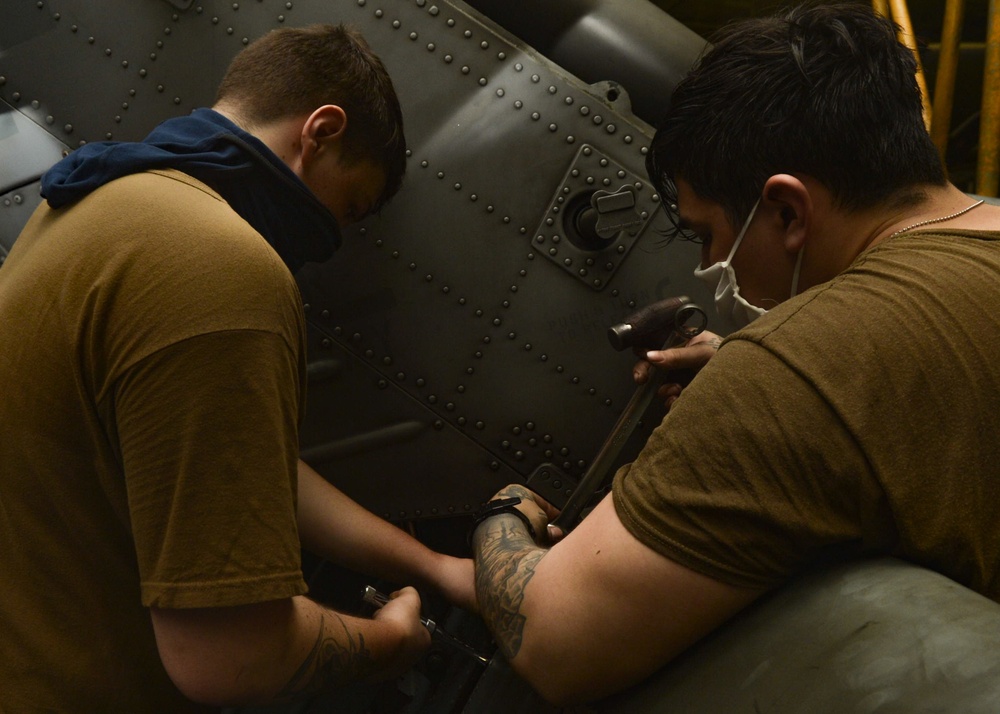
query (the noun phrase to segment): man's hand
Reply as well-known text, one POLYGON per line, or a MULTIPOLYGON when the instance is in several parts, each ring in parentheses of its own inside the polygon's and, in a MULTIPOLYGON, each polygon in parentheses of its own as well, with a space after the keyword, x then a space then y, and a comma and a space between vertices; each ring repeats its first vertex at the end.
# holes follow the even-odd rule
MULTIPOLYGON (((637 384, 644 384, 650 377, 654 368, 668 372, 680 370, 699 371, 715 354, 722 342, 723 337, 708 331, 703 331, 680 347, 663 350, 645 352, 644 360, 637 363, 633 370, 633 377, 637 384)), ((683 386, 675 382, 667 382, 660 386, 657 393, 668 409, 681 394, 683 386)))
POLYGON ((374 613, 372 619, 397 629, 400 637, 400 645, 392 661, 388 663, 378 672, 377 679, 381 680, 400 675, 412 667, 431 644, 431 634, 421 622, 421 600, 416 590, 411 587, 406 587, 390 594, 388 603, 374 613))
POLYGON ((565 534, 557 527, 548 524, 559 514, 559 510, 535 492, 520 484, 510 484, 498 492, 491 500, 514 497, 521 497, 521 503, 514 507, 527 517, 532 524, 536 535, 536 543, 541 546, 548 546, 562 538, 565 534))

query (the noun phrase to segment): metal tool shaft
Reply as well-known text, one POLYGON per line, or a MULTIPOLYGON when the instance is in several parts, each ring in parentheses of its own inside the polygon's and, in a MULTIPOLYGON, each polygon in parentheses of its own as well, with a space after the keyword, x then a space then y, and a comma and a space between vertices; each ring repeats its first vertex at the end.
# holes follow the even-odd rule
MULTIPOLYGON (((600 488, 606 484, 611 469, 625 444, 635 429, 659 388, 664 383, 665 375, 656 369, 649 377, 647 381, 636 389, 587 471, 552 524, 567 532, 574 526, 580 514, 600 488)), ((707 317, 701 308, 691 303, 674 304, 673 328, 661 349, 666 350, 680 345, 703 331, 707 323, 707 317), (698 321, 693 325, 688 324, 693 317, 698 321)))

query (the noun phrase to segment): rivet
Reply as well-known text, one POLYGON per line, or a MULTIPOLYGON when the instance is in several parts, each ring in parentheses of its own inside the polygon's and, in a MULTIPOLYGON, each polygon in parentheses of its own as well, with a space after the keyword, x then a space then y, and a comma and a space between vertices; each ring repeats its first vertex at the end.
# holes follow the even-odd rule
POLYGON ((631 144, 633 139, 630 135, 626 135, 623 140, 627 144, 631 144))
POLYGON ((374 14, 376 18, 381 19, 383 16, 383 12, 381 9, 377 9, 374 14))
POLYGON ((234 28, 230 26, 229 28, 228 26, 226 31, 228 35, 232 35, 234 32, 234 28))
POLYGON ((470 68, 468 66, 464 66, 460 69, 463 74, 467 74, 470 72, 470 68))
POLYGON ((416 385, 419 387, 423 387, 426 383, 424 379, 419 377, 416 381, 416 385))
POLYGON ((327 349, 331 348, 332 346, 332 341, 328 338, 323 338, 320 343, 322 348, 327 349))
POLYGON ((214 24, 218 24, 219 20, 220 19, 216 16, 213 16, 211 20, 212 23, 214 24))
POLYGON ((521 109, 523 106, 523 102, 519 100, 515 100, 514 105, 515 109, 521 109))
POLYGON ((438 7, 436 6, 431 6, 428 11, 432 16, 437 16, 440 12, 438 7))
POLYGON ((418 39, 418 33, 416 32, 411 32, 409 35, 409 40, 414 41, 418 39))
POLYGON ((437 396, 432 394, 433 395, 429 395, 427 399, 430 404, 436 404, 437 402, 437 396))
POLYGON ((111 56, 112 52, 113 51, 109 48, 105 49, 105 55, 107 56, 111 56))
POLYGON ((566 142, 569 144, 573 144, 575 141, 575 137, 572 135, 568 135, 566 138, 566 142))
POLYGON ((238 11, 239 7, 239 5, 238 3, 234 3, 232 4, 232 8, 234 11, 238 11))
POLYGON ((377 385, 379 389, 383 389, 387 388, 388 384, 386 380, 382 379, 378 380, 377 385))
POLYGON ((72 133, 73 131, 73 126, 70 124, 66 124, 64 127, 64 131, 67 133, 72 133))
POLYGON ((357 5, 360 7, 364 7, 366 3, 366 0, 357 0, 357 5))
POLYGON ((371 349, 367 349, 364 354, 366 358, 370 359, 374 357, 374 351, 371 349))
POLYGON ((591 147, 585 147, 582 152, 585 156, 589 156, 591 155, 593 151, 591 147))
POLYGON ((607 133, 611 134, 615 132, 616 128, 614 124, 607 124, 606 129, 607 133))
POLYGON ((478 197, 477 194, 471 194, 470 196, 470 200, 474 202, 477 201, 478 197))
POLYGON ((417 0, 417 3, 416 3, 418 7, 424 7, 426 3, 426 0, 417 0))
POLYGON ((486 210, 487 210, 488 213, 490 213, 494 212, 494 206, 490 205, 488 205, 486 210))
POLYGON ((428 282, 432 282, 433 280, 433 278, 431 274, 427 274, 426 276, 425 274, 425 281, 428 282))
POLYGON ((533 112, 531 115, 532 120, 536 120, 536 121, 540 119, 540 114, 537 112, 533 112))
POLYGON ((471 38, 473 33, 469 30, 465 30, 463 34, 466 39, 471 38))
POLYGON ((285 7, 290 10, 291 8, 292 10, 293 6, 292 2, 286 2, 285 7))
POLYGON ((435 46, 434 43, 431 43, 427 44, 426 48, 429 52, 433 52, 435 50, 435 46))
POLYGON ((442 288, 442 292, 446 294, 450 292, 450 287, 448 286, 443 286, 442 288))
POLYGON ((483 50, 485 50, 489 48, 489 44, 486 40, 482 41, 480 45, 483 50))
POLYGON ((603 119, 600 115, 595 115, 593 118, 593 122, 595 125, 599 125, 602 123, 603 119))
POLYGON ((283 15, 279 15, 277 16, 277 20, 279 23, 283 23, 285 20, 285 16, 283 15))
POLYGON ((584 116, 588 116, 590 109, 586 106, 582 106, 580 109, 580 114, 584 116))
POLYGON ((155 61, 157 57, 156 53, 154 52, 155 53, 150 53, 149 57, 151 61, 155 61))
POLYGON ((572 97, 568 96, 564 99, 565 104, 568 105, 572 105, 574 101, 572 97))
POLYGON ((422 160, 420 164, 422 168, 427 168, 429 164, 429 162, 425 159, 426 160, 422 160))
POLYGON ((531 344, 529 343, 524 345, 524 350, 526 351, 530 351, 532 348, 531 344))
POLYGON ((483 421, 477 421, 475 424, 476 429, 480 430, 484 429, 485 425, 483 421))
POLYGON ((486 86, 488 82, 487 78, 483 77, 481 77, 478 82, 480 86, 486 86))
POLYGON ((506 450, 509 450, 511 446, 511 442, 509 440, 505 440, 501 442, 501 447, 506 450))
POLYGON ((22 198, 20 194, 16 194, 13 199, 15 204, 21 204, 23 199, 22 198))
POLYGON ((443 171, 439 171, 437 174, 437 178, 439 179, 443 179, 445 177, 445 173, 443 171))
POLYGON ((541 80, 540 79, 539 75, 535 74, 531 76, 531 80, 533 83, 537 83, 541 80))
POLYGON ((516 293, 518 289, 517 285, 512 285, 510 288, 510 292, 515 293, 516 293))
POLYGON ((523 65, 520 63, 516 63, 515 66, 515 70, 519 72, 523 70, 523 65))
POLYGON ((37 100, 32 100, 31 105, 34 109, 39 109, 40 107, 40 102, 37 100))
POLYGON ((55 21, 59 21, 61 18, 61 14, 59 13, 55 13, 53 14, 53 18, 55 21))
POLYGON ((76 26, 75 24, 71 26, 71 32, 76 33, 78 30, 79 29, 77 25, 76 26))
POLYGON ((548 88, 548 92, 551 94, 555 94, 559 90, 554 86, 550 85, 548 88))
POLYGON ((445 406, 446 410, 450 411, 454 411, 456 405, 452 402, 448 402, 445 406))
POLYGON ((396 380, 401 381, 405 380, 405 373, 403 372, 398 372, 396 375, 396 380))
POLYGON ((467 420, 464 416, 462 417, 458 417, 457 422, 460 426, 464 426, 467 422, 467 420))
POLYGON ((556 132, 558 128, 557 124, 553 123, 549 124, 548 128, 550 132, 556 132))
POLYGON ((499 52, 497 56, 498 60, 502 61, 506 59, 506 54, 503 52, 499 52))
POLYGON ((51 126, 54 122, 54 117, 50 115, 49 115, 45 117, 45 122, 51 126))
POLYGON ((450 63, 454 60, 453 59, 452 55, 448 54, 446 54, 443 59, 445 63, 450 63))
POLYGON ((481 341, 485 344, 489 344, 491 340, 492 339, 488 336, 484 336, 483 340, 481 341))
POLYGON ((129 106, 127 102, 123 102, 122 105, 122 109, 124 110, 128 110, 129 106))
POLYGON ((93 44, 95 43, 95 39, 93 36, 89 36, 91 37, 88 37, 88 42, 89 44, 93 44))
POLYGON ((601 158, 598 164, 602 167, 607 167, 609 163, 607 159, 605 158, 601 158))
POLYGON ((611 179, 607 178, 606 178, 602 180, 602 184, 606 186, 610 186, 611 184, 611 179))
POLYGON ((181 99, 178 97, 174 97, 173 102, 176 106, 177 105, 181 104, 181 99))
POLYGON ((461 183, 455 183, 453 188, 456 190, 461 190, 461 183))
POLYGON ((408 267, 411 271, 416 269, 416 263, 412 262, 408 265, 408 267))
POLYGON ((454 27, 455 23, 454 19, 451 19, 449 18, 446 23, 449 27, 454 27))

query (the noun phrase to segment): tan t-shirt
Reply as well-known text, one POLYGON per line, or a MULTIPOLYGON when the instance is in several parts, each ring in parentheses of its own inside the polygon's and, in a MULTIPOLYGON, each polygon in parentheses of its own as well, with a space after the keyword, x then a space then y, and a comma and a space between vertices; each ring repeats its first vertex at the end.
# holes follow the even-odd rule
POLYGON ((304 405, 305 333, 301 302, 293 277, 267 243, 206 185, 176 171, 154 171, 118 179, 58 212, 40 205, 0 270, 0 425, 0 574, 0 711, 176 711, 188 708, 159 663, 147 607, 228 606, 303 594, 295 516, 297 429, 304 405))
POLYGON ((730 337, 672 408, 635 462, 615 475, 614 499, 621 522, 641 541, 675 561, 730 584, 769 587, 796 572, 829 559, 870 552, 894 554, 938 571, 1000 601, 1000 233, 942 232, 905 233, 866 252, 842 275, 780 306, 730 337))

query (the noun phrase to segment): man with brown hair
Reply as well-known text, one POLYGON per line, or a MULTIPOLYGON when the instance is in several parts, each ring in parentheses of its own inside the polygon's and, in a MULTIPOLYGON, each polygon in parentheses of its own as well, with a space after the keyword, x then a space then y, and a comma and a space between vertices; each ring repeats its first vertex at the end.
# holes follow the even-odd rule
POLYGON ((351 501, 297 458, 306 362, 304 314, 293 273, 305 262, 327 260, 340 243, 340 228, 376 210, 398 191, 406 163, 401 110, 384 66, 356 32, 335 25, 273 31, 237 56, 222 83, 216 106, 161 123, 143 142, 87 144, 43 176, 44 202, 31 218, 0 271, 0 370, 7 384, 0 407, 5 433, 0 443, 0 711, 170 711, 279 700, 353 681, 391 677, 409 667, 429 643, 416 590, 406 586, 371 620, 343 615, 304 597, 299 544, 346 566, 401 582, 437 587, 454 602, 474 609, 471 562, 437 554, 351 501))
MULTIPOLYGON (((719 311, 744 326, 719 343, 710 336, 689 351, 705 366, 673 403, 635 462, 618 470, 611 491, 575 529, 553 546, 544 538, 550 510, 521 485, 508 487, 485 515, 474 536, 479 606, 513 667, 550 700, 567 701, 598 698, 640 681, 765 593, 809 570, 872 554, 895 556, 939 573, 1000 602, 1000 362, 1000 311, 996 310, 1000 270, 1000 210, 949 185, 923 121, 913 53, 898 42, 895 27, 862 3, 811 3, 768 17, 736 23, 725 29, 674 92, 647 154, 647 170, 662 199, 681 215, 679 227, 703 246, 696 275, 710 283, 719 311)), ((679 366, 685 349, 648 355, 658 365, 679 366)))

